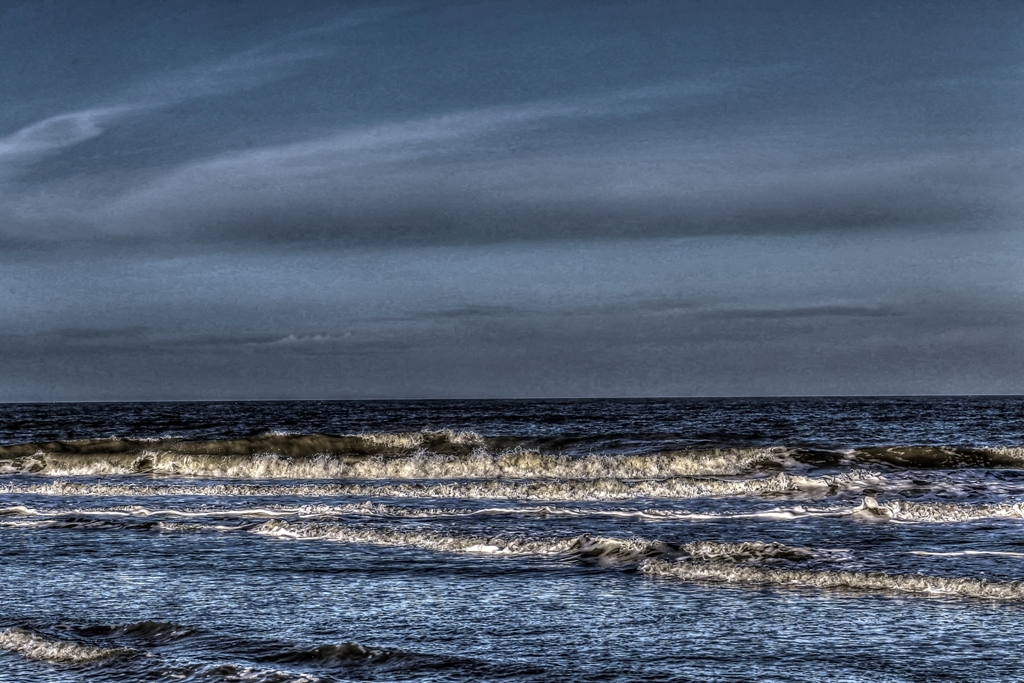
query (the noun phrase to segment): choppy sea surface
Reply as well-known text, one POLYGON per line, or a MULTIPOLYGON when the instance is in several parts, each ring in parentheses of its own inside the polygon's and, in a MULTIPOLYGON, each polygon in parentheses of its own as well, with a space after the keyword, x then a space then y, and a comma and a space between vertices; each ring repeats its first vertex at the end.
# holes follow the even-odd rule
POLYGON ((1024 397, 971 398, 725 399, 550 401, 299 402, 0 405, 0 682, 107 681, 1001 681, 1021 679, 1024 653, 1024 397))

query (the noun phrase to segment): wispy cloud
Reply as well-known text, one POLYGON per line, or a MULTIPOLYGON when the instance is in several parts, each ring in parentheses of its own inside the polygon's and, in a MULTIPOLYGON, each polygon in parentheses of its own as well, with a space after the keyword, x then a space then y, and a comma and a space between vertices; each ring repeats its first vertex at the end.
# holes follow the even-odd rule
POLYGON ((4 162, 19 161, 28 161, 86 141, 102 134, 106 125, 136 108, 131 106, 113 106, 72 112, 44 119, 0 139, 0 169, 4 162))
POLYGON ((307 62, 328 56, 333 51, 327 47, 309 47, 302 40, 313 35, 334 33, 372 21, 388 18, 404 10, 404 5, 351 12, 314 27, 294 32, 232 55, 222 60, 151 76, 122 90, 113 103, 104 106, 59 114, 36 122, 0 139, 0 173, 8 174, 44 157, 98 137, 125 118, 144 110, 163 108, 193 99, 226 94, 267 84, 293 75, 307 62))
MULTIPOLYGON (((103 233, 151 232, 203 220, 193 212, 232 211, 297 201, 319 202, 319 197, 357 192, 372 203, 389 189, 371 181, 389 174, 396 182, 391 189, 421 192, 399 176, 422 163, 468 155, 478 162, 482 144, 495 152, 507 145, 502 136, 537 132, 537 128, 602 117, 642 113, 683 97, 697 97, 723 91, 733 80, 707 79, 662 84, 581 97, 536 101, 515 105, 484 107, 382 124, 346 128, 303 141, 217 155, 183 164, 157 176, 129 177, 118 192, 84 190, 98 180, 81 178, 49 185, 35 195, 25 192, 8 202, 7 211, 36 222, 48 215, 57 220, 82 225, 91 223, 103 233)), ((314 51, 269 53, 266 45, 215 65, 150 80, 145 89, 135 91, 135 103, 62 115, 34 124, 8 137, 0 149, 0 169, 17 156, 23 162, 33 161, 45 152, 53 153, 97 137, 120 118, 145 109, 250 85, 321 53, 314 51)))
MULTIPOLYGON (((480 107, 329 130, 296 141, 198 156, 170 167, 35 183, 9 195, 0 210, 0 235, 185 237, 217 240, 300 239, 311 236, 360 242, 417 241, 467 241, 545 237, 676 235, 726 231, 756 233, 835 228, 930 226, 980 220, 1019 207, 1020 186, 1011 170, 1024 158, 1024 149, 986 147, 970 140, 958 149, 938 151, 927 147, 889 150, 862 132, 837 131, 831 122, 805 119, 690 128, 681 120, 690 107, 718 108, 750 83, 788 75, 786 65, 744 70, 724 70, 709 76, 577 96, 480 107)), ((290 38, 261 45, 215 64, 163 75, 129 91, 124 104, 52 117, 0 140, 0 170, 13 168, 94 138, 123 117, 183 100, 219 94, 284 77, 327 51, 290 38)), ((391 14, 365 14, 306 31, 330 32, 391 14)))
POLYGON ((401 121, 343 129, 305 141, 225 154, 191 163, 175 171, 177 175, 206 172, 219 176, 249 176, 257 179, 265 171, 277 179, 298 175, 306 177, 364 164, 382 165, 394 162, 465 151, 461 144, 478 140, 486 136, 520 131, 530 125, 642 112, 668 100, 723 91, 729 84, 710 79, 690 82, 676 82, 599 94, 591 96, 529 102, 513 105, 475 108, 401 121))
POLYGON ((732 308, 714 309, 700 312, 706 315, 717 318, 760 319, 782 320, 826 317, 859 318, 896 317, 908 315, 905 311, 900 311, 890 306, 826 305, 809 306, 766 308, 732 308))
POLYGON ((141 223, 153 233, 172 231, 212 236, 285 237, 316 232, 370 241, 394 239, 396 226, 406 226, 429 239, 471 239, 491 233, 511 237, 612 232, 682 234, 695 231, 790 232, 816 228, 930 226, 967 220, 984 220, 1014 207, 1020 188, 1005 171, 1019 163, 1024 153, 1017 149, 898 153, 858 149, 859 140, 823 142, 813 129, 778 137, 770 128, 740 132, 721 138, 693 138, 648 133, 590 144, 566 143, 558 130, 580 121, 679 101, 647 90, 572 101, 549 101, 465 111, 401 122, 343 130, 311 140, 226 154, 191 162, 131 188, 94 212, 94 222, 101 230, 137 233, 141 223), (552 148, 516 149, 523 135, 546 141, 552 148))
POLYGON ((192 99, 229 93, 260 86, 292 75, 306 62, 328 56, 331 51, 324 49, 294 47, 289 49, 275 46, 261 46, 231 56, 219 62, 191 67, 147 79, 126 89, 122 95, 127 100, 141 102, 150 107, 164 107, 192 99))

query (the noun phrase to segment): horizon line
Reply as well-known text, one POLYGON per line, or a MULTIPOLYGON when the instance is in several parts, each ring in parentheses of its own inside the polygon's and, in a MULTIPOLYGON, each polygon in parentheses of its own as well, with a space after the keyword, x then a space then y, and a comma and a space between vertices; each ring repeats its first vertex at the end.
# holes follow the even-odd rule
POLYGON ((891 399, 912 398, 916 399, 935 398, 1024 398, 1024 394, 987 393, 955 394, 907 393, 903 394, 788 394, 768 395, 764 394, 734 395, 618 396, 571 397, 567 396, 501 397, 431 397, 367 398, 311 398, 195 399, 59 400, 0 401, 0 406, 29 405, 83 405, 188 403, 313 403, 431 402, 482 402, 486 401, 505 402, 515 402, 616 401, 703 400, 787 400, 810 399, 891 399))

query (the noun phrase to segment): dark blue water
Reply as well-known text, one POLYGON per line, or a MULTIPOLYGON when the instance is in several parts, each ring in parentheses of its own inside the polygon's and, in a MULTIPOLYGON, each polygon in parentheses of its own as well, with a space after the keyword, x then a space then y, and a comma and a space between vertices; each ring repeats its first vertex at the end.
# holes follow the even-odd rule
POLYGON ((1024 661, 1018 650, 1024 625, 1024 398, 993 398, 100 404, 0 405, 0 681, 566 681, 862 681, 1013 680, 1024 661))

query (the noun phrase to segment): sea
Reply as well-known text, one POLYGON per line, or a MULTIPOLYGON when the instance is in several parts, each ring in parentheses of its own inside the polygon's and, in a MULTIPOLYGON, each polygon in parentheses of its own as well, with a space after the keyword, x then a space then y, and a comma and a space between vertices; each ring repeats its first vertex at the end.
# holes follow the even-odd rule
POLYGON ((1024 679, 1024 398, 1020 397, 889 397, 860 398, 0 404, 0 682, 56 682, 613 681, 1007 681, 1024 679))

